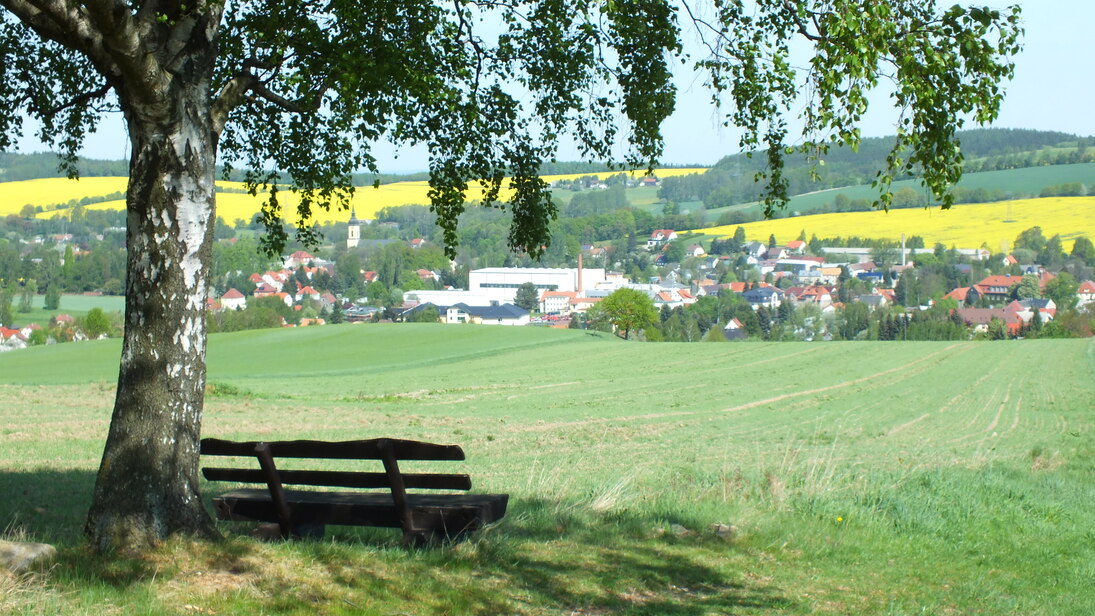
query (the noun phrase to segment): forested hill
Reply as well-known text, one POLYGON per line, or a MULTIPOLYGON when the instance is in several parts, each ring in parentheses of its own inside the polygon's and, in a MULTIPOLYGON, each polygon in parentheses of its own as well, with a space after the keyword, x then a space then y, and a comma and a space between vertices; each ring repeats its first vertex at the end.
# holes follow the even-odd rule
MULTIPOLYGON (((50 153, 19 154, 0 151, 0 182, 17 181, 56 177, 64 177, 65 174, 58 169, 60 160, 57 155, 50 153)), ((106 161, 81 158, 77 166, 82 177, 115 177, 128 175, 129 164, 126 160, 106 161)))
MULTIPOLYGON (((966 158, 965 172, 985 171, 1095 161, 1095 138, 1057 132, 1022 129, 978 129, 960 132, 961 146, 966 158)), ((724 157, 705 175, 664 179, 662 195, 673 202, 704 201, 709 209, 756 200, 763 188, 753 181, 754 174, 764 166, 765 157, 737 154, 724 157)), ((894 138, 865 138, 857 153, 845 148, 834 148, 824 156, 825 165, 818 168, 821 178, 816 182, 811 180, 807 163, 802 156, 787 159, 785 172, 791 183, 790 194, 800 194, 822 189, 868 183, 883 165, 894 138)), ((61 176, 56 155, 48 153, 21 154, 0 151, 0 181, 14 181, 61 176)), ((78 167, 83 177, 128 175, 128 162, 123 160, 107 161, 80 158, 78 167)), ((582 162, 549 162, 542 168, 543 174, 588 173, 610 170, 605 164, 582 162)), ((426 179, 426 174, 380 176, 380 183, 426 179)), ((376 177, 364 175, 354 177, 355 184, 371 184, 376 177)))
MULTIPOLYGON (((960 145, 965 157, 965 173, 1087 162, 1095 162, 1095 138, 1059 132, 1018 129, 998 129, 990 128, 959 132, 960 145)), ((753 180, 755 175, 766 163, 765 156, 736 154, 721 159, 706 174, 664 179, 660 193, 663 198, 677 202, 702 201, 710 209, 760 200, 764 187, 753 180)), ((884 168, 894 137, 865 138, 855 153, 849 148, 833 148, 822 157, 824 163, 816 168, 819 178, 811 178, 810 165, 803 154, 787 157, 784 173, 790 183, 789 194, 794 195, 833 188, 866 184, 873 180, 877 171, 884 168)))
MULTIPOLYGON (((0 151, 0 182, 29 180, 43 178, 64 177, 58 168, 59 159, 55 154, 47 153, 19 154, 0 151)), ((128 161, 123 160, 111 161, 80 158, 78 164, 81 177, 122 177, 128 174, 128 161)), ((612 171, 614 167, 601 163, 557 161, 544 162, 541 168, 541 174, 548 175, 586 173, 594 173, 612 171)), ((377 179, 383 184, 407 181, 428 181, 428 172, 408 174, 381 174, 377 176, 366 173, 353 175, 353 184, 360 186, 370 185, 377 179)), ((229 178, 236 181, 243 181, 243 172, 234 172, 229 178)), ((682 166, 688 168, 698 168, 706 165, 696 163, 682 166)), ((681 165, 662 165, 670 167, 681 165)))

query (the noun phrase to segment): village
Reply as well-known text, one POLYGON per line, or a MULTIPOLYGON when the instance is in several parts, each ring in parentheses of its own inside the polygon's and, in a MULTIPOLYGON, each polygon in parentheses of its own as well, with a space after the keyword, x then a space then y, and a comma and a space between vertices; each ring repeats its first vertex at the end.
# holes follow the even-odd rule
MULTIPOLYGON (((272 327, 304 327, 349 322, 438 322, 614 330, 613 321, 595 307, 620 288, 640 291, 660 317, 638 337, 655 341, 739 340, 948 339, 1091 335, 1089 308, 1095 307, 1090 241, 1081 236, 1067 255, 1057 237, 1044 239, 1039 228, 1024 231, 1007 254, 977 249, 926 247, 920 237, 862 247, 805 237, 780 243, 747 238, 742 227, 731 237, 713 239, 667 228, 633 232, 615 240, 578 243, 566 236, 567 250, 546 255, 548 262, 506 257, 500 266, 472 267, 488 258, 448 260, 413 205, 389 212, 392 221, 361 220, 352 212, 347 222, 324 231, 337 241, 313 252, 300 248, 276 262, 258 257, 254 241, 219 221, 214 251, 214 276, 207 303, 209 332, 272 327)), ((90 295, 121 295, 124 229, 105 218, 81 237, 64 232, 21 239, 22 248, 4 247, 24 263, 12 276, 57 302, 57 287, 90 295)), ((58 313, 47 323, 22 323, 11 315, 0 326, 0 350, 121 335, 120 314, 97 312, 82 317, 58 313)), ((32 290, 23 285, 19 305, 28 304, 32 290)), ((605 190, 600 181, 581 185, 583 190, 605 190)))
MULTIPOLYGON (((450 324, 538 325, 564 328, 586 323, 585 317, 593 307, 620 288, 641 290, 661 314, 692 306, 708 297, 730 294, 752 311, 775 318, 802 311, 831 326, 850 304, 862 304, 871 314, 881 309, 911 321, 915 313, 929 311, 940 300, 951 307, 951 319, 962 323, 971 335, 1002 335, 994 328, 999 324, 1006 337, 1021 337, 1052 322, 1059 308, 1080 309, 1095 305, 1095 282, 1087 279, 1074 284, 1069 273, 1060 279, 1040 263, 1022 264, 1011 254, 1000 256, 983 249, 902 248, 892 264, 879 264, 872 260, 873 249, 854 247, 820 247, 821 255, 811 254, 807 240, 794 240, 782 245, 743 241, 734 254, 709 254, 698 242, 684 245, 682 262, 669 262, 670 246, 686 238, 671 229, 653 230, 642 247, 665 274, 637 281, 613 269, 584 267, 583 260, 606 261, 606 247, 583 244, 574 268, 499 267, 470 270, 466 290, 441 284, 443 272, 419 268, 415 273, 427 288, 403 292, 401 304, 386 309, 374 304, 354 302, 311 284, 320 272, 333 276, 335 264, 300 250, 286 257, 282 270, 250 273, 251 289, 231 289, 209 302, 211 311, 243 310, 251 298, 276 297, 292 309, 316 314, 299 320, 299 326, 319 325, 333 321, 434 321, 450 324), (915 277, 918 259, 936 262, 948 256, 956 276, 968 276, 976 270, 993 272, 965 286, 954 286, 939 298, 911 296, 901 283, 915 277), (735 268, 752 280, 725 281, 735 268)), ((718 324, 727 339, 743 339, 750 335, 742 319, 733 316, 718 324)), ((347 245, 352 249, 360 239, 359 221, 354 215, 349 222, 347 245)), ((367 284, 377 281, 377 271, 361 270, 362 281, 367 284)), ((834 338, 827 328, 810 330, 826 339, 834 338)), ((417 237, 407 243, 414 250, 427 241, 417 237)))

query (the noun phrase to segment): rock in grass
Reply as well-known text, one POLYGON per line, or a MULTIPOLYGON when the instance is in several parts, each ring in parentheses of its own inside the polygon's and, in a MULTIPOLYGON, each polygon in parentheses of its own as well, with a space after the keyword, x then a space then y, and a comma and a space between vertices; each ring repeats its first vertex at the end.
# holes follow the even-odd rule
POLYGON ((711 524, 711 529, 716 536, 727 541, 732 540, 738 531, 737 526, 719 523, 711 524))
POLYGON ((17 573, 25 570, 35 563, 52 559, 56 554, 56 548, 48 544, 4 541, 0 541, 0 566, 17 573))
POLYGON ((695 533, 682 525, 675 523, 670 523, 670 530, 675 536, 680 537, 691 536, 695 533))

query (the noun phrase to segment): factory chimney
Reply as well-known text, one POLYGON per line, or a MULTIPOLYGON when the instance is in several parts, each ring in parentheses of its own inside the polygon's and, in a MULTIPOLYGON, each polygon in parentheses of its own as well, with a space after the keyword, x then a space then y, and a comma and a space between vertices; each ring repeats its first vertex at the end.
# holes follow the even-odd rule
POLYGON ((583 297, 583 283, 582 279, 583 273, 583 259, 582 254, 580 251, 578 255, 577 270, 577 292, 579 297, 583 297))

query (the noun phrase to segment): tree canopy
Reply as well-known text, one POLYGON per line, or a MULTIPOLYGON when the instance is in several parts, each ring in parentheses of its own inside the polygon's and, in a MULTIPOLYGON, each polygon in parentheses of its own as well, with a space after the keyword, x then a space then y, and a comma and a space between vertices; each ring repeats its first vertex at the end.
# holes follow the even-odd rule
POLYGON ((612 324, 624 339, 629 339, 632 331, 639 331, 657 322, 659 318, 659 314, 652 301, 644 292, 625 287, 615 290, 592 308, 591 320, 598 320, 602 317, 612 324))
POLYGON ((897 109, 897 138, 877 181, 882 205, 888 205, 893 174, 917 170, 930 190, 948 206, 947 186, 960 177, 962 158, 954 134, 969 118, 982 124, 995 118, 1021 33, 1018 7, 1002 11, 957 5, 940 11, 933 1, 773 0, 715 0, 703 7, 663 0, 517 0, 513 2, 390 0, 366 4, 349 0, 207 0, 0 0, 0 149, 8 149, 21 133, 25 116, 40 122, 39 138, 60 150, 70 173, 83 140, 107 112, 122 112, 131 144, 127 210, 126 327, 116 401, 86 529, 98 548, 140 547, 174 532, 214 533, 197 493, 197 462, 205 377, 205 308, 216 213, 214 183, 218 159, 227 173, 240 168, 252 193, 264 192, 265 247, 276 254, 288 240, 282 221, 292 221, 301 240, 315 240, 311 217, 316 208, 346 206, 356 170, 379 171, 372 149, 378 141, 427 146, 431 206, 452 257, 458 220, 474 182, 482 186, 485 204, 509 209, 509 246, 535 256, 546 250, 556 209, 538 171, 554 158, 562 135, 572 135, 586 158, 650 168, 664 150, 660 125, 675 107, 674 68, 683 60, 702 71, 716 101, 725 103, 725 122, 743 129, 742 149, 764 151, 767 213, 788 198, 783 159, 794 150, 819 159, 832 144, 856 146, 870 92, 887 81, 897 109), (694 55, 682 44, 685 29, 699 35, 704 53, 694 55), (281 207, 286 190, 300 202, 292 213, 281 207), (791 47, 806 44, 804 69, 791 47), (789 129, 800 113, 801 135, 789 129))

